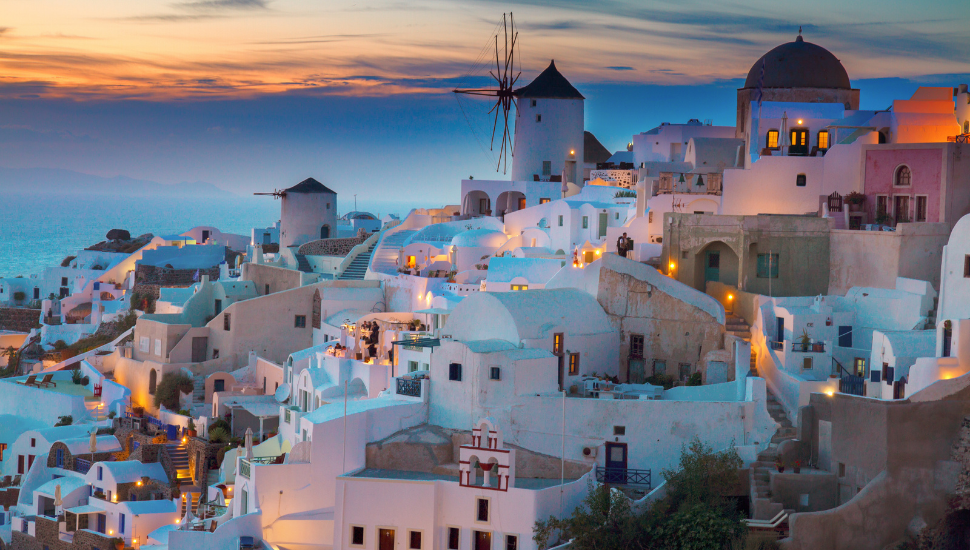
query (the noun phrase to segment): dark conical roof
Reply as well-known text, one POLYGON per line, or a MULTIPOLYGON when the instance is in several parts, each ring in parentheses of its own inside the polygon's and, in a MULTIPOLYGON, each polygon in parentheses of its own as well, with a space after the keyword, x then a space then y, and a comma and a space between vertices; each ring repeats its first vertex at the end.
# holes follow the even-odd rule
POLYGON ((584 131, 584 163, 606 163, 612 155, 590 131, 584 131))
POLYGON ((573 86, 569 82, 557 69, 553 60, 547 68, 541 73, 529 84, 521 88, 517 89, 514 93, 517 97, 524 98, 584 99, 586 98, 573 86))
POLYGON ((778 46, 767 53, 752 66, 747 76, 744 88, 758 88, 761 76, 762 64, 764 59, 764 88, 816 88, 851 89, 849 76, 839 60, 830 52, 824 48, 813 43, 805 42, 800 34, 795 41, 778 46))
POLYGON ((317 193, 325 193, 336 194, 335 192, 313 178, 308 178, 294 186, 285 190, 286 193, 302 193, 306 194, 317 193))

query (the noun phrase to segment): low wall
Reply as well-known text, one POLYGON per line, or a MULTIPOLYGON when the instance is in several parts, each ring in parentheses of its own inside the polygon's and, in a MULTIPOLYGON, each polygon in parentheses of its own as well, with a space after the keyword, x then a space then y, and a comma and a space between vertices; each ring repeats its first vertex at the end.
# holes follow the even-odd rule
POLYGON ((7 331, 28 333, 32 329, 40 327, 41 309, 36 309, 20 308, 0 307, 0 331, 6 330, 7 331))
POLYGON ((12 415, 30 418, 52 426, 58 421, 59 417, 69 415, 73 417, 75 424, 90 418, 84 403, 83 397, 60 394, 44 389, 29 387, 8 380, 0 383, 0 415, 12 415))
POLYGON ((364 242, 368 237, 367 233, 348 238, 342 238, 322 239, 308 242, 300 246, 297 251, 298 254, 305 255, 340 256, 345 256, 356 246, 364 242))
POLYGON ((207 268, 197 269, 176 269, 138 264, 135 270, 135 280, 138 285, 185 286, 189 286, 201 280, 201 275, 208 275, 211 281, 219 280, 220 270, 218 265, 207 268))

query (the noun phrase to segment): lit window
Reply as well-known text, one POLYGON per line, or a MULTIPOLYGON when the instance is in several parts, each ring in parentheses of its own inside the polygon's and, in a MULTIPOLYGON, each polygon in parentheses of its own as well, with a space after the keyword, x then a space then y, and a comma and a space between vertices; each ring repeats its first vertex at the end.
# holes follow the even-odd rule
POLYGON ((579 371, 580 353, 570 353, 569 360, 569 375, 578 375, 579 371))
POLYGON ((829 149, 829 135, 828 131, 824 131, 819 131, 818 136, 818 149, 829 149))
POLYGON ((540 198, 539 203, 540 204, 545 204, 550 202, 552 200, 549 198, 540 198))
POLYGON ((528 285, 517 285, 513 284, 515 285, 511 285, 511 290, 513 291, 517 291, 528 290, 528 285))
POLYGON ((553 343, 553 354, 560 355, 563 351, 563 341, 564 333, 555 333, 553 343))
POLYGON ((767 148, 777 149, 779 146, 778 144, 779 134, 778 130, 769 130, 767 136, 767 148))
POLYGON ((903 165, 898 168, 896 172, 894 181, 894 185, 900 187, 909 187, 911 184, 911 171, 907 165, 903 165))

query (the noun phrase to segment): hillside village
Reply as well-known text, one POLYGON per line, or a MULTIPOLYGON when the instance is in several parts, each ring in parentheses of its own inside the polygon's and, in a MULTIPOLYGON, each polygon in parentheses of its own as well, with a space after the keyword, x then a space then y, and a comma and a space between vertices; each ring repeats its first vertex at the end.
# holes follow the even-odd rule
POLYGON ((510 179, 458 181, 460 204, 429 204, 398 218, 354 210, 338 217, 338 182, 267 182, 280 206, 280 221, 242 236, 198 226, 176 235, 132 235, 121 229, 41 273, 0 282, 0 549, 89 550, 111 548, 510 550, 582 547, 571 536, 535 537, 537 522, 569 516, 595 487, 609 487, 635 510, 648 509, 669 491, 664 473, 679 469, 683 450, 696 442, 740 457, 735 498, 747 532, 768 535, 785 549, 875 549, 960 537, 970 510, 970 94, 966 84, 921 88, 882 111, 860 110, 860 93, 835 54, 799 35, 755 60, 737 96, 737 125, 715 126, 697 119, 671 122, 632 136, 626 150, 610 152, 584 126, 584 97, 554 62, 518 90, 510 179))

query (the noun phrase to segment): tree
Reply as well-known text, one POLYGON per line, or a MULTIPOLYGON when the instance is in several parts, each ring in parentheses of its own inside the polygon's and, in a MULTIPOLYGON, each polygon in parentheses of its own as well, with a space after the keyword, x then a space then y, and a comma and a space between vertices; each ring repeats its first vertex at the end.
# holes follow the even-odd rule
POLYGON ((548 548, 550 541, 573 539, 572 547, 579 550, 655 549, 660 550, 720 550, 744 541, 746 530, 733 497, 739 489, 740 479, 738 470, 743 463, 733 446, 728 450, 716 452, 695 437, 690 444, 683 447, 678 468, 661 472, 667 484, 665 496, 640 513, 632 509, 630 500, 621 492, 604 485, 592 486, 582 505, 576 508, 570 516, 561 519, 553 517, 536 523, 533 538, 540 548, 548 548))
POLYGON ((184 374, 171 372, 163 375, 162 380, 158 383, 154 397, 154 406, 159 407, 163 406, 170 410, 177 410, 179 407, 179 402, 180 394, 187 394, 192 392, 194 388, 193 380, 184 374))

